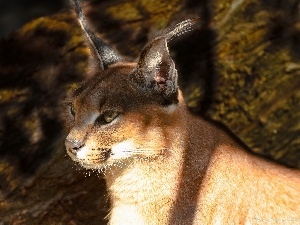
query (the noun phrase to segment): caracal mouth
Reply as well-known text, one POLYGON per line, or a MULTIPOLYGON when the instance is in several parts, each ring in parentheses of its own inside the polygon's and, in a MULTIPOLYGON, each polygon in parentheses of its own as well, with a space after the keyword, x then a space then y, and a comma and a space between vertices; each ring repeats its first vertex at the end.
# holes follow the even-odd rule
POLYGON ((105 167, 106 161, 110 158, 111 154, 111 149, 109 148, 94 149, 91 151, 85 146, 84 146, 76 150, 68 149, 67 148, 67 152, 70 158, 74 161, 78 163, 83 167, 87 169, 100 169, 103 167, 105 167))

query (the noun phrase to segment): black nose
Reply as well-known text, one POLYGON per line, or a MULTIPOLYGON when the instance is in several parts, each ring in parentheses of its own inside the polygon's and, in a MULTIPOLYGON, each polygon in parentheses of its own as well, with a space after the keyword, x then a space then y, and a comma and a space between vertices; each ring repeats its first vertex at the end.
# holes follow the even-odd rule
POLYGON ((65 145, 68 151, 69 150, 73 150, 71 151, 75 152, 84 146, 84 143, 80 141, 66 139, 65 141, 65 145))

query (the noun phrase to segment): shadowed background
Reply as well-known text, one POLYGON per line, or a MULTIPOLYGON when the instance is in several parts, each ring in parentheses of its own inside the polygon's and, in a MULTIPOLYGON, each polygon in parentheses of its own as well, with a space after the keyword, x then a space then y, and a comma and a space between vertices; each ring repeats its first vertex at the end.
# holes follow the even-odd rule
POLYGON ((42 1, 34 0, 28 0, 24 1, 18 0, 13 0, 9 1, 0 1, 0 37, 7 36, 11 32, 15 30, 31 20, 39 17, 49 15, 57 12, 67 5, 66 1, 60 0, 46 0, 42 1))
MULTIPOLYGON (((253 151, 287 165, 300 168, 299 136, 300 72, 300 0, 274 0, 270 1, 242 0, 223 1, 195 0, 182 1, 142 0, 127 1, 123 0, 103 1, 91 0, 86 2, 84 8, 91 23, 100 36, 121 53, 131 59, 135 59, 147 41, 154 37, 159 31, 184 19, 199 16, 203 19, 202 29, 186 35, 170 43, 170 54, 174 59, 179 74, 180 84, 190 107, 196 113, 220 122, 226 126, 253 151)), ((1 3, 0 28, 2 37, 0 41, 0 213, 0 224, 106 224, 104 217, 108 210, 107 196, 103 180, 100 175, 79 168, 66 155, 63 143, 65 136, 63 108, 62 102, 67 92, 87 77, 86 73, 88 64, 89 52, 85 45, 79 27, 68 9, 58 10, 68 5, 61 1, 16 1, 1 3), (23 26, 22 23, 37 18, 23 26)))

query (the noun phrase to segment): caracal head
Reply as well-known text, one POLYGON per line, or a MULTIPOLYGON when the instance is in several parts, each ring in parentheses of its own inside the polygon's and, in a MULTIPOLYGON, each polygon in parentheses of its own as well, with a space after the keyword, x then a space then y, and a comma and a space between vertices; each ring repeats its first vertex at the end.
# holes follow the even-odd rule
POLYGON ((124 62, 120 56, 93 33, 87 26, 82 10, 78 1, 72 1, 79 22, 85 35, 93 56, 98 62, 98 70, 91 79, 85 82, 66 99, 67 107, 67 123, 70 130, 65 142, 67 152, 71 158, 86 168, 101 169, 119 162, 129 161, 136 158, 141 159, 150 159, 168 154, 169 141, 165 133, 165 129, 174 123, 178 101, 178 95, 177 74, 174 63, 168 52, 167 42, 174 37, 191 30, 192 26, 196 24, 196 20, 186 20, 165 32, 147 44, 136 63, 124 62))
POLYGON ((173 111, 176 107, 176 99, 174 95, 174 102, 158 95, 141 89, 131 77, 135 72, 136 65, 128 63, 116 63, 105 70, 84 84, 71 95, 66 101, 68 105, 67 116, 67 120, 69 128, 69 133, 65 142, 67 152, 72 159, 87 168, 99 169, 104 166, 110 165, 132 157, 149 158, 164 154, 167 147, 167 140, 165 139, 164 128, 172 123, 171 119, 173 111))

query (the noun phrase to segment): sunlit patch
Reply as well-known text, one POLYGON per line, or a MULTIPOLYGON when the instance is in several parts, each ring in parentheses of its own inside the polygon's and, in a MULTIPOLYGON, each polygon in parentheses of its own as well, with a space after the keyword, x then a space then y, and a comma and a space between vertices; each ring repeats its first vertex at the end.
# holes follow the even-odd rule
POLYGON ((146 224, 143 217, 139 214, 139 212, 135 206, 130 205, 126 204, 123 204, 118 206, 113 209, 114 211, 113 213, 117 214, 120 216, 116 218, 111 218, 113 219, 109 222, 112 224, 146 224), (121 220, 121 221, 119 220, 120 218, 121 220))
POLYGON ((129 140, 127 140, 116 144, 112 146, 111 151, 111 158, 115 159, 119 159, 128 157, 135 148, 133 141, 129 140))

